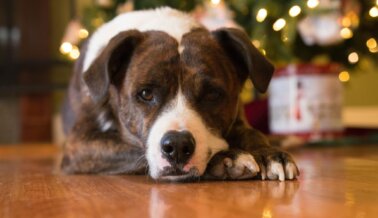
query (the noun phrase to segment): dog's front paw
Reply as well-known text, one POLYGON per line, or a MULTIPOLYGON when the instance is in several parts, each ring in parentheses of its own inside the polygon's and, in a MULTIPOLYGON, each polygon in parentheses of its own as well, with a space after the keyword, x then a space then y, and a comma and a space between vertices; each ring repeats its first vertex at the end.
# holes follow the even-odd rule
POLYGON ((299 171, 292 157, 287 153, 272 147, 268 147, 252 152, 261 170, 261 179, 277 180, 283 181, 286 179, 291 180, 297 178, 299 175, 299 171))
POLYGON ((224 151, 216 154, 211 160, 208 165, 206 170, 206 174, 205 174, 207 178, 218 179, 248 179, 253 177, 257 175, 260 171, 259 166, 252 155, 246 152, 239 150, 230 150, 228 151, 224 151))

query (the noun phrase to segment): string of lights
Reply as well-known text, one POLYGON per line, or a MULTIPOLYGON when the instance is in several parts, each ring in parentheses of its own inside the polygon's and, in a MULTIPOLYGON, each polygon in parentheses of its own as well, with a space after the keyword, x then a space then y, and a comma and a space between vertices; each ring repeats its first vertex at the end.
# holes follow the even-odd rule
MULTIPOLYGON (((342 64, 345 69, 339 74, 340 81, 347 82, 350 77, 347 68, 356 66, 366 56, 376 57, 378 50, 377 40, 378 34, 376 26, 378 22, 378 0, 367 0, 359 2, 352 0, 328 1, 323 0, 281 1, 268 0, 264 1, 250 0, 243 1, 205 0, 201 4, 209 3, 215 8, 224 3, 234 12, 234 19, 250 34, 252 43, 264 54, 279 65, 304 61, 316 61, 319 57, 327 56, 326 60, 342 64), (339 2, 335 6, 329 2, 339 2), (336 35, 330 33, 336 31, 336 35)), ((91 32, 103 23, 110 19, 118 13, 138 9, 161 6, 164 2, 154 3, 147 0, 129 1, 115 0, 105 0, 97 2, 108 2, 102 5, 99 3, 91 8, 90 12, 79 21, 75 19, 76 25, 67 26, 66 36, 69 31, 71 37, 64 37, 59 51, 68 59, 75 60, 80 56, 79 46, 81 41, 89 37, 91 32)), ((170 1, 165 2, 170 6, 175 7, 181 10, 191 11, 198 6, 198 1, 179 1, 175 4, 170 1)))

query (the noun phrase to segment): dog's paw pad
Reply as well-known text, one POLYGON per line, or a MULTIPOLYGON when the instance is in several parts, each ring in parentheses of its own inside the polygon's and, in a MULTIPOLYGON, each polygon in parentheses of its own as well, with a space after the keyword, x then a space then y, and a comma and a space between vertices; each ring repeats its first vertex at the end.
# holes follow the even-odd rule
POLYGON ((248 154, 239 154, 234 161, 230 158, 225 158, 224 161, 226 167, 226 171, 230 179, 244 179, 251 178, 257 175, 257 174, 260 170, 259 166, 258 165, 252 155, 248 154))

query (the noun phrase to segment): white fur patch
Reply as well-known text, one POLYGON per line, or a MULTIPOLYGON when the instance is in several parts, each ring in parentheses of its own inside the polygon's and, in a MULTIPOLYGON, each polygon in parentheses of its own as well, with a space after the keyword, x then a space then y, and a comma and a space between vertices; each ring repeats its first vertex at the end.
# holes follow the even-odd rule
POLYGON ((182 53, 185 48, 183 45, 179 45, 178 50, 179 54, 183 54, 182 53))
POLYGON ((193 28, 200 27, 200 24, 187 14, 167 7, 159 8, 160 9, 130 12, 120 15, 100 27, 92 36, 89 41, 88 48, 83 65, 83 73, 87 70, 95 59, 113 37, 123 31, 134 29, 141 31, 157 30, 165 32, 176 39, 180 46, 180 43, 182 36, 193 28))
POLYGON ((107 131, 111 128, 113 127, 113 122, 107 118, 106 113, 107 112, 102 111, 97 118, 97 121, 99 125, 102 132, 106 132, 107 131))
POLYGON ((251 172, 256 173, 260 171, 260 169, 254 158, 251 154, 242 154, 237 157, 238 158, 234 161, 234 165, 238 166, 242 166, 245 167, 251 171, 251 172))
MULTIPOLYGON (((228 175, 233 179, 242 179, 251 178, 255 176, 260 170, 259 166, 256 162, 254 158, 251 154, 241 154, 236 157, 235 161, 228 157, 224 159, 223 163, 227 166, 226 170, 228 175)), ((216 174, 220 174, 219 172, 215 172, 216 174)))
POLYGON ((184 95, 179 91, 175 99, 171 102, 171 106, 159 116, 151 128, 147 141, 147 159, 149 166, 150 174, 152 178, 158 178, 164 167, 169 166, 169 164, 162 156, 160 145, 160 142, 165 133, 172 130, 181 131, 185 130, 190 132, 193 136, 196 142, 195 152, 189 162, 184 166, 184 170, 188 172, 194 167, 201 176, 204 172, 208 162, 211 157, 208 156, 208 151, 211 151, 211 156, 220 151, 228 149, 228 144, 224 139, 210 132, 197 112, 191 109, 188 105, 184 95))

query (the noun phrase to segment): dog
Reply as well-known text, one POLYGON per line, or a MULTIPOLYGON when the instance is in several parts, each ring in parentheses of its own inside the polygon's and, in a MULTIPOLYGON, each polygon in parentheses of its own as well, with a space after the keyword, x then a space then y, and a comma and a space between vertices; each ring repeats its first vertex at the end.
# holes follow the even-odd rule
POLYGON ((245 32, 234 28, 222 28, 212 31, 206 29, 187 14, 164 6, 158 9, 130 12, 118 16, 98 29, 82 48, 80 57, 75 66, 63 112, 64 129, 67 134, 61 165, 62 171, 66 173, 123 174, 141 174, 148 173, 154 179, 160 181, 183 181, 203 178, 207 179, 234 180, 254 178, 276 180, 294 179, 300 174, 292 157, 287 153, 269 145, 267 138, 261 133, 248 125, 243 117, 239 95, 245 81, 250 78, 258 91, 265 93, 275 68, 253 45, 245 32))

